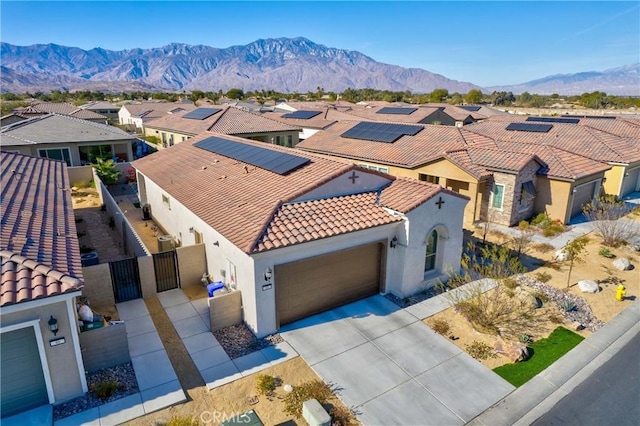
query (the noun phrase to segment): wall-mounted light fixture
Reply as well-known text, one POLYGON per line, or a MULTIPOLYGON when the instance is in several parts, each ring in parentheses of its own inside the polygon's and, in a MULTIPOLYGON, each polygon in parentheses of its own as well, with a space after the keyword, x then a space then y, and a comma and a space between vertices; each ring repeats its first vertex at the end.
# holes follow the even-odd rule
POLYGON ((272 271, 270 267, 269 267, 265 270, 264 275, 265 282, 266 281, 270 281, 272 277, 272 271))
POLYGON ((390 248, 396 248, 396 247, 398 244, 398 240, 396 236, 394 236, 390 241, 389 246, 390 244, 390 248))
POLYGON ((190 233, 193 233, 194 231, 194 227, 190 227, 189 230, 190 233))
POLYGON ((57 334, 58 330, 58 322, 56 318, 55 318, 51 315, 50 319, 48 321, 48 325, 49 329, 54 335, 55 336, 57 334))
POLYGON ((219 248, 220 243, 219 245, 219 241, 215 241, 213 244, 214 246, 218 246, 219 248))

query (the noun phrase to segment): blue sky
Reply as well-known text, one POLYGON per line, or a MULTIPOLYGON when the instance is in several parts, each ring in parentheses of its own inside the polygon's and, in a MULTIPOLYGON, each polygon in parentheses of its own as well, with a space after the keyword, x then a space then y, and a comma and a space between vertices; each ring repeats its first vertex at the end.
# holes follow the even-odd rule
POLYGON ((612 2, 502 1, 498 2, 430 1, 395 2, 375 1, 336 2, 318 1, 251 2, 247 1, 224 2, 214 1, 132 1, 114 2, 86 1, 79 2, 45 1, 34 2, 3 0, 0 5, 2 41, 18 45, 53 43, 87 49, 98 47, 114 50, 157 47, 173 42, 224 47, 246 44, 261 38, 293 37, 302 36, 326 46, 360 51, 378 61, 408 67, 418 67, 453 79, 471 82, 483 86, 515 84, 554 74, 604 70, 640 61, 640 1, 612 2))

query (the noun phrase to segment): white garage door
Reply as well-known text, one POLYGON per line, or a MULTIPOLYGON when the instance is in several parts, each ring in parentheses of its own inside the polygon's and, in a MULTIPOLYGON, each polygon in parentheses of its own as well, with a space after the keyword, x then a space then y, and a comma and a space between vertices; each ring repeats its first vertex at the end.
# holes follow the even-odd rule
POLYGON ((49 403, 42 366, 33 327, 27 327, 1 334, 0 348, 1 358, 0 362, 1 372, 1 378, 0 382, 1 394, 0 400, 2 417, 10 416, 17 413, 49 403))
POLYGON ((282 265, 276 265, 275 270, 276 302, 278 321, 281 325, 366 297, 380 293, 380 273, 381 251, 382 245, 377 243, 357 247, 325 255, 310 258, 282 265))
POLYGON ((627 171, 628 175, 624 177, 623 184, 622 183, 621 197, 637 191, 640 191, 640 166, 635 168, 627 171))
POLYGON ((583 185, 576 187, 576 191, 574 194, 572 207, 571 212, 571 218, 582 214, 582 206, 590 202, 594 198, 594 194, 598 181, 594 181, 583 185))

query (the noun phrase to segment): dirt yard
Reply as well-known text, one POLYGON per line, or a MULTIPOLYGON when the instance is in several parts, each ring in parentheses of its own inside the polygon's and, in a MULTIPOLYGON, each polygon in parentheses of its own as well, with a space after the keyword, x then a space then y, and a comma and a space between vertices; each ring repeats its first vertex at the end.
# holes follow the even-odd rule
MULTIPOLYGON (((606 258, 599 254, 601 247, 601 239, 592 231, 588 236, 589 242, 582 256, 584 262, 574 262, 569 289, 567 285, 569 262, 555 262, 553 258, 556 250, 534 245, 526 254, 533 257, 534 268, 527 275, 536 278, 543 274, 549 274, 547 284, 567 292, 584 298, 591 308, 596 318, 606 323, 631 304, 640 294, 640 254, 627 246, 608 249, 616 257, 606 258), (586 279, 598 282, 601 290, 597 293, 582 293, 578 287, 576 282, 586 279), (632 270, 620 271, 612 267, 613 260, 619 257, 630 259, 632 270), (621 302, 614 299, 617 286, 616 279, 621 280, 626 288, 626 300, 621 302)), ((492 348, 499 337, 477 332, 463 316, 450 308, 445 311, 426 319, 425 323, 431 326, 436 319, 444 320, 449 324, 450 330, 446 335, 457 339, 451 341, 462 350, 475 340, 489 344, 492 348)), ((536 317, 540 319, 540 323, 525 332, 535 339, 547 337, 552 330, 561 325, 575 331, 575 325, 569 321, 558 323, 553 317, 562 317, 562 312, 552 303, 545 303, 542 308, 535 310, 536 317)), ((498 355, 498 358, 482 360, 483 364, 492 369, 509 362, 506 357, 498 355)), ((504 242, 501 236, 492 235, 486 238, 493 242, 504 242)), ((586 338, 593 333, 584 329, 576 332, 586 338)), ((640 216, 631 214, 629 218, 640 221, 640 216)))

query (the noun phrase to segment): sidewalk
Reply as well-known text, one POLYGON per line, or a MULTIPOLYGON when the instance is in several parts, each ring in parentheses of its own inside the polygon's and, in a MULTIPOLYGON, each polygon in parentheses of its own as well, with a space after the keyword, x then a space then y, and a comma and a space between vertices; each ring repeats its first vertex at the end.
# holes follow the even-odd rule
POLYGON ((529 425, 545 413, 615 354, 620 348, 633 339, 637 338, 640 331, 640 300, 633 303, 626 309, 541 373, 475 418, 467 424, 475 426, 506 425, 529 425))

